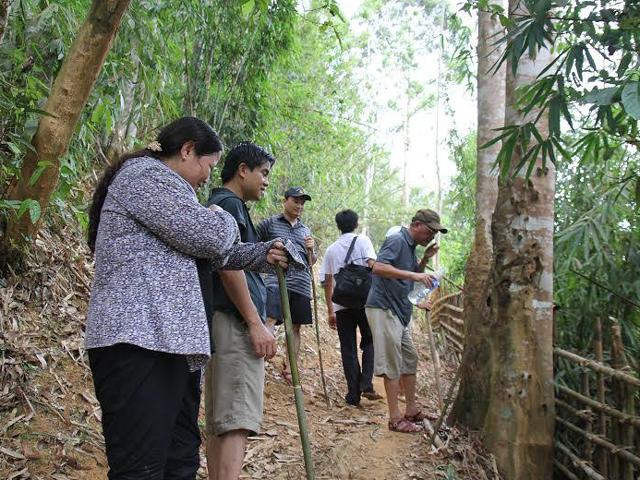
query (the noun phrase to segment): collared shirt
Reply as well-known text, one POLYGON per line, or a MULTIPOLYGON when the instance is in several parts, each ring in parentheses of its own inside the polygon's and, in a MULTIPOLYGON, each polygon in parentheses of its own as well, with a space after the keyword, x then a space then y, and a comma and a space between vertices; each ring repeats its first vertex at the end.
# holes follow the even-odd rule
MULTIPOLYGON (((357 265, 367 266, 369 260, 376 260, 376 254, 371 241, 367 236, 362 234, 358 235, 353 232, 343 234, 333 243, 326 250, 319 273, 321 281, 325 282, 325 275, 336 275, 345 264, 344 261, 354 237, 358 236, 348 263, 353 263, 357 265)), ((333 302, 334 311, 338 311, 346 308, 333 302)))
MULTIPOLYGON (((198 267, 207 317, 210 322, 213 311, 222 311, 233 315, 238 318, 242 318, 242 316, 226 293, 218 272, 212 269, 206 260, 198 260, 198 267)), ((225 187, 212 189, 207 205, 216 204, 232 215, 238 224, 241 241, 248 243, 258 243, 258 237, 245 202, 233 192, 225 187)), ((245 271, 247 283, 251 298, 262 321, 266 322, 266 287, 260 274, 256 272, 245 271)))
MULTIPOLYGON (((286 273, 286 281, 287 289, 311 299, 311 279, 304 238, 311 236, 311 230, 299 220, 293 225, 285 218, 284 214, 278 214, 266 219, 259 223, 256 229, 257 231, 259 240, 263 242, 272 240, 278 238, 288 239, 292 242, 301 258, 303 259, 307 269, 303 270, 288 269, 286 273)), ((277 287, 278 283, 276 275, 266 275, 265 280, 267 287, 277 287)))
MULTIPOLYGON (((373 274, 371 287, 366 306, 391 310, 405 326, 409 324, 413 307, 407 297, 413 286, 413 282, 409 280, 394 279, 386 278, 373 274)), ((405 227, 402 227, 399 233, 393 234, 386 238, 378 254, 377 262, 388 264, 398 269, 410 271, 417 271, 419 265, 415 255, 416 244, 405 227)))

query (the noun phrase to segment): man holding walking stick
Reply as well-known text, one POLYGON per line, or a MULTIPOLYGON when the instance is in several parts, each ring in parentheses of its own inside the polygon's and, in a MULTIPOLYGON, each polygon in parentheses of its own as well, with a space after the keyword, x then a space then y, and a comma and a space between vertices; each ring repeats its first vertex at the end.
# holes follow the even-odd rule
MULTIPOLYGON (((206 371, 205 388, 205 408, 209 478, 215 480, 238 479, 242 468, 248 434, 259 432, 263 413, 263 397, 265 373, 264 360, 274 357, 277 347, 275 337, 265 325, 266 288, 260 275, 247 271, 207 271, 206 263, 199 265, 204 300, 208 310, 213 312, 211 323, 212 344, 215 349, 206 371)), ((245 142, 230 149, 221 172, 223 187, 212 190, 208 203, 231 213, 237 222, 242 242, 257 242, 257 235, 245 202, 261 200, 268 185, 268 177, 275 158, 259 146, 245 142)))
MULTIPOLYGON (((315 244, 310 229, 302 223, 301 218, 305 205, 311 198, 302 187, 290 187, 284 192, 283 212, 262 221, 257 227, 259 241, 267 241, 279 238, 292 241, 300 257, 309 263, 308 268, 316 262, 315 244)), ((311 293, 311 278, 309 269, 305 270, 289 270, 286 274, 286 286, 289 293, 289 305, 293 326, 295 357, 298 361, 301 341, 300 331, 301 325, 312 324, 311 293)), ((283 316, 276 275, 269 275, 266 280, 267 290, 267 315, 269 322, 278 325, 283 324, 283 316)), ((288 357, 285 357, 285 361, 281 372, 284 379, 288 384, 292 384, 291 370, 288 357)))

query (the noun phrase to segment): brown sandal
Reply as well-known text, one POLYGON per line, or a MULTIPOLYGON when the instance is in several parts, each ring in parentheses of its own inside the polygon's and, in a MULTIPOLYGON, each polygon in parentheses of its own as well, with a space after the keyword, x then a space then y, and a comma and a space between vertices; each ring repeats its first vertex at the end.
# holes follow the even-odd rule
POLYGON ((405 415, 404 418, 408 421, 415 423, 419 423, 426 419, 431 420, 435 420, 439 417, 429 414, 426 414, 419 410, 416 414, 412 415, 405 415))
POLYGON ((402 418, 396 421, 388 421, 388 427, 390 431, 402 433, 420 433, 424 431, 422 427, 413 423, 409 421, 405 418, 402 418))

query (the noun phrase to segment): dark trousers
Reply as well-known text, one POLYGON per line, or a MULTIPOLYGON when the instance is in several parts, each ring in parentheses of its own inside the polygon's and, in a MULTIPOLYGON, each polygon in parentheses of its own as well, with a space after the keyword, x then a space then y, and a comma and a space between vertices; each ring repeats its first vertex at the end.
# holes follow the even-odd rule
POLYGON ((348 388, 348 392, 345 399, 349 404, 359 404, 362 392, 374 391, 372 381, 374 361, 373 339, 364 308, 361 309, 344 309, 336 312, 337 330, 340 342, 341 354, 344 372, 348 388), (360 346, 362 353, 362 369, 359 363, 357 349, 357 329, 359 329, 361 337, 360 346))
POLYGON ((200 431, 197 423, 200 397, 200 372, 189 372, 185 356, 153 351, 127 344, 118 344, 108 347, 89 349, 89 358, 97 398, 102 408, 102 423, 109 469, 108 477, 112 480, 194 480, 199 466, 200 431))

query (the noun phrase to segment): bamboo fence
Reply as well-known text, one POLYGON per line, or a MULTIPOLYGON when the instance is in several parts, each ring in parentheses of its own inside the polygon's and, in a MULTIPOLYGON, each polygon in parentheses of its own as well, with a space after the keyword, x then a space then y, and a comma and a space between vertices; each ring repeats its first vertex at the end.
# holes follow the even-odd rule
MULTIPOLYGON (((620 327, 615 319, 595 319, 594 341, 592 351, 579 354, 558 347, 554 347, 554 359, 556 386, 556 445, 555 454, 556 478, 576 480, 631 480, 640 479, 640 417, 638 397, 640 390, 640 379, 637 372, 633 371, 625 354, 620 327)), ((442 295, 433 302, 430 320, 443 355, 452 355, 459 360, 464 346, 464 318, 462 292, 442 295)))

